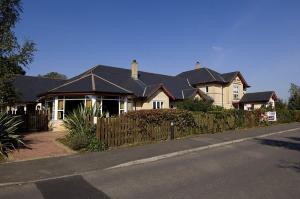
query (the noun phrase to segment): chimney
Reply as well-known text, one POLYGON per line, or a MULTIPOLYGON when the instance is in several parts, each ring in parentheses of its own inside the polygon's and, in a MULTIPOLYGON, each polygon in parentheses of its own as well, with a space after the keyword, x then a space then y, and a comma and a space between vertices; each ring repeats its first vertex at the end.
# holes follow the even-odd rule
POLYGON ((131 64, 131 77, 135 80, 139 79, 138 78, 138 64, 136 60, 133 60, 131 64))
POLYGON ((201 65, 199 61, 197 61, 195 65, 195 69, 200 69, 201 67, 201 65))

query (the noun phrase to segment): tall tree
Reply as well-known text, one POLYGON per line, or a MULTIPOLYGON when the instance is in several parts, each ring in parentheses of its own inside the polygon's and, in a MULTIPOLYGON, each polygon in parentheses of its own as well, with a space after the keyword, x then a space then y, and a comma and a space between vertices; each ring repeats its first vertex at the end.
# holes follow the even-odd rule
POLYGON ((66 80, 67 78, 67 76, 63 74, 56 72, 50 72, 44 75, 39 75, 37 76, 44 77, 53 79, 57 79, 66 80))
POLYGON ((288 108, 292 110, 300 110, 300 87, 295 84, 292 83, 290 89, 290 96, 288 104, 288 108))
POLYGON ((0 67, 0 105, 9 105, 14 103, 17 96, 11 84, 11 79, 16 75, 25 75, 25 69, 33 60, 33 54, 36 49, 35 47, 35 43, 27 39, 23 44, 19 44, 16 36, 13 30, 20 19, 20 15, 22 12, 22 8, 20 0, 0 0, 0 67))

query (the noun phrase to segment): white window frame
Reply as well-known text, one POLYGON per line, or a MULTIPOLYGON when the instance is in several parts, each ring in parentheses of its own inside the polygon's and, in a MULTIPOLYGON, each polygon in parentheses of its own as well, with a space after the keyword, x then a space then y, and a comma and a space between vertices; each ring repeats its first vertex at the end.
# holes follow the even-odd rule
POLYGON ((233 100, 239 100, 239 85, 237 84, 233 84, 233 100))
POLYGON ((164 108, 163 105, 164 107, 164 102, 160 100, 153 100, 152 103, 152 108, 155 109, 163 109, 164 108))

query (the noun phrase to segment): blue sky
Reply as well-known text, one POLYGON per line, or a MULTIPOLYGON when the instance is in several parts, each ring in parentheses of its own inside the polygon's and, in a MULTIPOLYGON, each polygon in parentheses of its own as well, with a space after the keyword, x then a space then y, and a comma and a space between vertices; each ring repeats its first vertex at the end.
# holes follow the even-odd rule
POLYGON ((290 82, 300 85, 300 1, 285 1, 273 0, 251 1, 210 0, 206 1, 194 0, 105 0, 50 0, 23 0, 23 10, 22 19, 14 30, 21 42, 24 39, 33 39, 37 44, 38 49, 33 63, 28 66, 27 75, 44 74, 51 71, 55 71, 66 74, 70 78, 98 64, 102 64, 129 68, 132 59, 137 59, 140 70, 165 74, 174 75, 186 70, 193 69, 195 62, 199 60, 201 64, 220 72, 241 71, 248 83, 252 86, 249 91, 275 90, 281 98, 287 99, 290 82))

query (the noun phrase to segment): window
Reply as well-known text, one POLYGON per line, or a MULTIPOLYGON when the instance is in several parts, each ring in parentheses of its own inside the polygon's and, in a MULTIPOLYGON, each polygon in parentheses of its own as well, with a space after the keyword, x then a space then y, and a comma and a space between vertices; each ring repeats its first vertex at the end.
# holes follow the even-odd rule
POLYGON ((63 99, 59 99, 58 102, 57 118, 58 119, 64 119, 64 100, 63 99))
POLYGON ((163 101, 153 101, 153 109, 162 109, 163 107, 163 101))
POLYGON ((92 100, 88 99, 86 99, 86 105, 85 103, 86 108, 92 108, 92 100))
POLYGON ((233 99, 235 100, 239 100, 239 85, 238 84, 234 84, 233 87, 233 99))
POLYGON ((119 113, 122 114, 125 112, 125 103, 123 99, 120 99, 119 104, 119 113))
POLYGON ((205 91, 207 94, 209 92, 209 88, 210 87, 206 86, 205 91))

